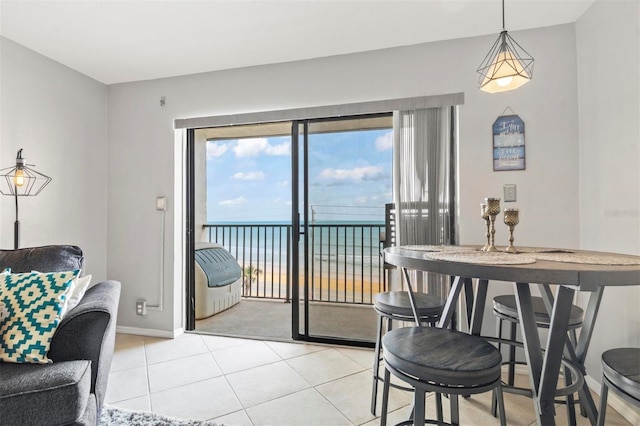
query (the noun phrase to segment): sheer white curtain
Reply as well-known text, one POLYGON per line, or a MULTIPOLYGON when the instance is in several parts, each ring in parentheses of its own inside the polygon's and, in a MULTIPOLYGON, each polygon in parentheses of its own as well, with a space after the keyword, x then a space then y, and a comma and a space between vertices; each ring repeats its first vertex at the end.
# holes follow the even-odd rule
MULTIPOLYGON (((436 245, 457 243, 455 217, 456 137, 456 107, 433 108, 394 112, 394 148, 393 177, 394 199, 396 218, 396 245, 436 245)), ((449 278, 434 274, 413 273, 414 290, 425 291, 431 294, 442 296, 446 295, 449 278)))

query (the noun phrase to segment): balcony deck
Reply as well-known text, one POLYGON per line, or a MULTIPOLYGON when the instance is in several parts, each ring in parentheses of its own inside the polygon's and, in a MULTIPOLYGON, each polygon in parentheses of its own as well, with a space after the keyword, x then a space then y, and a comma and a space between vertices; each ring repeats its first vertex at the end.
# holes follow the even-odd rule
MULTIPOLYGON (((291 311, 292 305, 281 300, 265 299, 242 298, 238 304, 214 316, 196 321, 196 332, 209 333, 218 335, 288 341, 292 340, 291 323, 291 311)), ((321 303, 311 302, 310 307, 310 334, 314 336, 325 336, 342 338, 353 340, 374 342, 376 329, 376 313, 371 305, 321 303)))
MULTIPOLYGON (((306 236, 308 249, 306 275, 304 258, 300 260, 299 276, 297 280, 292 279, 288 271, 292 271, 292 227, 287 224, 206 224, 207 241, 223 245, 239 263, 243 276, 242 296, 240 303, 225 311, 208 318, 196 321, 196 331, 230 336, 282 340, 292 340, 292 282, 308 283, 309 317, 310 331, 305 334, 303 318, 304 304, 300 308, 300 333, 316 337, 338 338, 355 341, 375 342, 376 315, 372 305, 374 295, 384 289, 383 276, 385 272, 380 254, 383 247, 385 224, 375 223, 311 224, 306 236)), ((300 298, 304 297, 304 288, 301 283, 300 298)))

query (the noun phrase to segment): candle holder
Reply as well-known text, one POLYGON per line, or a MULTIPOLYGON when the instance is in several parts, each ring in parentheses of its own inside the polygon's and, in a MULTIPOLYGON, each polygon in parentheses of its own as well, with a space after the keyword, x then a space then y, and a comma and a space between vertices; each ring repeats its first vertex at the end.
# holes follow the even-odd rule
POLYGON ((486 203, 482 203, 480 204, 481 208, 481 216, 484 221, 485 221, 486 229, 486 233, 485 235, 486 239, 486 243, 481 249, 483 252, 488 250, 490 246, 490 219, 489 215, 487 211, 487 205, 486 203))
POLYGON ((513 233, 515 227, 519 222, 519 210, 516 208, 509 208, 504 210, 504 223, 508 226, 510 235, 509 238, 509 246, 503 251, 510 253, 519 253, 513 245, 514 238, 513 233))
POLYGON ((490 240, 489 247, 484 251, 491 252, 496 252, 500 251, 495 247, 495 221, 496 217, 500 212, 500 198, 485 198, 485 202, 487 205, 487 213, 490 219, 490 240))

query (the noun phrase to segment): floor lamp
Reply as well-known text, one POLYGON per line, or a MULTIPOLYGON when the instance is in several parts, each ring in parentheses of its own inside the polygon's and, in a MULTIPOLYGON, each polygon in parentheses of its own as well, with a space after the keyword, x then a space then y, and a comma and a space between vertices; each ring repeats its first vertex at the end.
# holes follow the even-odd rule
POLYGON ((6 168, 0 170, 0 192, 4 195, 9 195, 15 197, 15 207, 16 217, 14 225, 14 249, 19 249, 19 234, 20 228, 18 202, 18 197, 23 196, 37 196, 42 190, 52 179, 49 177, 32 169, 35 165, 27 165, 22 155, 22 148, 17 153, 16 163, 15 166, 6 168))

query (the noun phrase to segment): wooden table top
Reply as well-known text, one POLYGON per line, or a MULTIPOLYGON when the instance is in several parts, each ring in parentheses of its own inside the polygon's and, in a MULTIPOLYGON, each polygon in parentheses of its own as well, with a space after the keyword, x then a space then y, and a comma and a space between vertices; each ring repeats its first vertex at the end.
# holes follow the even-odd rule
MULTIPOLYGON (((514 264, 501 264, 469 263, 453 257, 447 260, 430 258, 428 253, 439 252, 435 249, 421 249, 415 245, 406 247, 391 247, 384 249, 384 256, 385 262, 400 267, 453 276, 512 282, 551 284, 570 286, 582 291, 592 291, 601 286, 627 286, 640 285, 640 256, 578 250, 570 250, 572 254, 589 256, 623 258, 638 263, 634 265, 619 265, 576 263, 560 261, 542 260, 538 259, 534 263, 514 264)), ((455 246, 462 248, 480 253, 479 246, 455 246)), ((449 247, 445 245, 442 252, 446 252, 449 247)), ((555 249, 540 249, 551 252, 555 249)), ((527 252, 522 254, 527 257, 527 252)))

